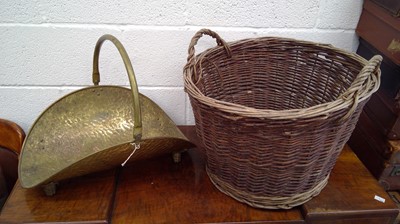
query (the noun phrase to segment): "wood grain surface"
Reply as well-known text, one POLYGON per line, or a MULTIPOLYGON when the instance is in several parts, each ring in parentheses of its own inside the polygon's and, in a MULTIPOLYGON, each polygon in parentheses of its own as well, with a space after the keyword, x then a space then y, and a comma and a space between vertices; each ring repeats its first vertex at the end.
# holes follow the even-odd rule
MULTIPOLYGON (((122 171, 116 196, 115 206, 112 221, 116 223, 220 223, 239 223, 304 223, 303 218, 300 212, 299 208, 288 210, 268 210, 256 209, 236 201, 217 190, 210 181, 205 171, 205 166, 203 154, 200 150, 191 149, 183 155, 181 163, 174 164, 171 157, 163 157, 145 161, 136 164, 128 167, 122 171)), ((193 140, 195 133, 190 130, 185 130, 185 134, 193 140)))
POLYGON ((346 145, 332 172, 328 184, 321 194, 301 207, 305 215, 307 223, 317 224, 330 223, 342 223, 361 224, 365 223, 372 224, 386 224, 393 223, 398 213, 398 209, 387 193, 383 189, 358 159, 348 146, 346 145), (385 199, 385 204, 374 199, 375 195, 385 199))
POLYGON ((109 216, 112 207, 115 185, 116 170, 111 170, 106 172, 89 175, 73 179, 60 183, 56 194, 50 197, 45 195, 41 188, 25 189, 20 186, 19 182, 17 182, 0 215, 0 223, 109 223, 109 216))
MULTIPOLYGON (((61 183, 56 195, 52 197, 46 197, 40 189, 23 189, 17 183, 0 216, 0 223, 143 223, 268 223, 281 224, 285 223, 338 224, 357 224, 361 223, 376 224, 388 224, 393 222, 398 213, 397 207, 390 199, 386 193, 349 148, 345 147, 332 173, 327 186, 320 195, 303 205, 289 210, 270 210, 256 209, 240 203, 220 192, 212 185, 205 171, 205 162, 204 153, 200 147, 190 149, 183 154, 181 163, 174 163, 170 155, 163 156, 134 163, 121 169, 98 173, 79 178, 75 178, 61 183), (384 204, 373 199, 375 194, 387 200, 384 204)), ((200 145, 195 135, 193 127, 181 127, 185 135, 195 143, 200 145)))

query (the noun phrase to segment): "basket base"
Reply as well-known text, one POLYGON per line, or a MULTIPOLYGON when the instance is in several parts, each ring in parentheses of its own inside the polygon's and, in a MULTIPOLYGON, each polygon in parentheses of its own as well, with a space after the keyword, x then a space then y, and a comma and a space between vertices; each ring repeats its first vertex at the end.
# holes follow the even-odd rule
POLYGON ((215 175, 210 172, 209 171, 207 166, 206 169, 207 173, 211 181, 218 190, 227 195, 239 201, 247 204, 253 207, 267 209, 290 209, 294 207, 305 203, 310 200, 314 197, 318 195, 321 191, 328 183, 329 175, 322 181, 312 189, 306 192, 292 196, 288 197, 283 197, 275 196, 277 197, 260 196, 256 196, 240 190, 235 189, 232 185, 222 180, 215 175))

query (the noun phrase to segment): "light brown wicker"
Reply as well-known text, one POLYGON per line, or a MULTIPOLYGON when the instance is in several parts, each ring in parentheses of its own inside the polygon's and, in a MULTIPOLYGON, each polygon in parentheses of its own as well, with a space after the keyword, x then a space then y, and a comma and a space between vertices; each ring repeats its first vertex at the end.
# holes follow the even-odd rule
POLYGON ((190 43, 188 61, 184 69, 185 90, 189 95, 195 118, 197 132, 204 145, 207 157, 207 171, 211 180, 218 189, 231 197, 255 207, 273 209, 280 208, 287 209, 304 203, 320 193, 326 185, 331 171, 344 145, 352 133, 363 107, 380 85, 380 72, 379 68, 382 56, 374 56, 369 62, 359 56, 328 45, 277 37, 263 37, 226 43, 218 34, 210 30, 202 29, 195 34, 190 43), (218 46, 209 49, 195 56, 195 44, 204 33, 216 39, 218 46))

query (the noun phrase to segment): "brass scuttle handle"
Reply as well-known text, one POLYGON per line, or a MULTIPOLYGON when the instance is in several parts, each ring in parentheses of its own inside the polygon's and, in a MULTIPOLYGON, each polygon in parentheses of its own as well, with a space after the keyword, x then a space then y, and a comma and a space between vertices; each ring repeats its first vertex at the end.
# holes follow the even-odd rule
POLYGON ((119 40, 111 35, 107 34, 100 37, 96 44, 94 52, 93 63, 93 75, 92 73, 93 82, 95 86, 99 85, 100 80, 99 65, 99 55, 102 44, 107 40, 111 41, 115 45, 119 52, 122 58, 126 68, 129 79, 130 85, 132 91, 133 99, 134 121, 133 136, 135 148, 140 146, 140 142, 142 135, 142 121, 140 104, 139 97, 139 93, 137 84, 133 68, 131 62, 127 53, 125 49, 119 40))

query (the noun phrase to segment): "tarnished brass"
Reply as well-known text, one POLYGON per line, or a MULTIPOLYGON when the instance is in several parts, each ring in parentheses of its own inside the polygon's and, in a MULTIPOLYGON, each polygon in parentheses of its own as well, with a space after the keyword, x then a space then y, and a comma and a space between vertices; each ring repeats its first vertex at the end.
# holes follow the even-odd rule
POLYGON ((400 52, 400 40, 394 39, 393 38, 391 42, 387 48, 387 50, 393 54, 398 53, 400 52))
POLYGON ((66 95, 54 103, 42 113, 33 125, 25 140, 22 150, 19 166, 19 179, 23 187, 29 188, 114 167, 119 165, 126 160, 134 148, 133 144, 140 144, 140 148, 133 155, 129 161, 137 160, 155 156, 164 153, 176 153, 193 146, 180 131, 173 122, 158 105, 145 96, 139 93, 131 63, 127 54, 121 43, 114 37, 110 35, 104 35, 98 41, 95 48, 93 68, 93 81, 95 86, 85 88, 66 95), (100 49, 104 40, 109 40, 115 44, 119 51, 125 64, 130 82, 131 89, 115 86, 99 86, 100 77, 98 69, 98 62, 100 49))

